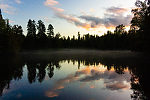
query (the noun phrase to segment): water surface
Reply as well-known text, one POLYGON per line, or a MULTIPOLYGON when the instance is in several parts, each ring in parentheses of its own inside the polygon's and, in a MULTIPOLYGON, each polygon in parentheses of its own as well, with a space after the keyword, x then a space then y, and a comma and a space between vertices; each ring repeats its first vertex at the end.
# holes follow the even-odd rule
POLYGON ((48 99, 55 100, 131 100, 148 99, 147 95, 149 92, 145 91, 143 86, 148 85, 146 84, 143 85, 143 81, 146 79, 142 76, 145 79, 140 79, 142 74, 137 71, 139 71, 138 67, 142 65, 134 63, 124 63, 118 60, 106 59, 98 59, 87 58, 89 59, 81 58, 75 58, 61 59, 53 58, 45 60, 41 59, 32 59, 13 57, 13 59, 9 58, 3 59, 0 65, 1 69, 0 78, 0 100, 50 100, 48 99))

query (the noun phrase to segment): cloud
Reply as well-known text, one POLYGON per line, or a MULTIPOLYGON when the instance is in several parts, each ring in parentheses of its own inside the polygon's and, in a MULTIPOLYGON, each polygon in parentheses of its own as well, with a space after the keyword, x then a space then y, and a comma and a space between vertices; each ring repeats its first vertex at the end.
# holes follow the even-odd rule
POLYGON ((22 3, 21 0, 16 0, 14 1, 18 4, 21 4, 22 3))
POLYGON ((102 25, 103 25, 104 22, 102 21, 104 20, 98 17, 86 15, 81 15, 83 16, 78 17, 85 20, 88 22, 90 22, 90 27, 92 28, 96 28, 102 25))
POLYGON ((105 17, 102 18, 88 15, 83 15, 79 17, 79 18, 83 19, 88 22, 90 23, 91 27, 91 28, 95 28, 99 27, 104 26, 107 28, 112 27, 114 27, 120 24, 125 24, 123 25, 127 26, 129 25, 132 18, 132 15, 124 15, 124 12, 125 14, 128 10, 128 9, 116 7, 109 7, 111 8, 107 8, 104 15, 105 17))
POLYGON ((62 19, 64 19, 70 23, 72 23, 79 27, 82 27, 88 29, 91 27, 90 24, 85 23, 80 21, 80 19, 79 18, 69 14, 64 13, 64 9, 63 9, 56 7, 55 6, 59 4, 59 2, 54 0, 46 0, 44 3, 44 5, 50 7, 53 11, 56 16, 62 19))
POLYGON ((55 13, 60 13, 64 12, 64 9, 59 8, 55 7, 51 7, 55 13))
POLYGON ((9 23, 15 23, 15 21, 11 20, 9 20, 9 23))
POLYGON ((54 6, 58 4, 59 4, 59 2, 54 0, 46 0, 44 3, 45 6, 50 6, 48 7, 54 6))
POLYGON ((90 24, 82 22, 76 17, 73 16, 68 14, 69 15, 62 13, 56 13, 57 17, 62 18, 60 19, 64 19, 70 23, 72 23, 77 26, 80 27, 87 29, 91 28, 90 24))
POLYGON ((118 7, 113 7, 107 8, 104 15, 105 17, 102 18, 93 16, 94 15, 84 15, 86 14, 79 16, 74 16, 70 14, 65 13, 65 10, 61 8, 56 7, 59 3, 58 1, 54 0, 46 0, 44 3, 44 5, 51 8, 56 16, 59 18, 63 19, 69 22, 70 23, 71 23, 78 27, 81 27, 88 30, 90 29, 102 27, 110 28, 111 27, 115 27, 120 24, 125 24, 123 25, 127 26, 129 25, 132 18, 132 15, 125 15, 127 16, 123 15, 130 10, 129 9, 118 7))
POLYGON ((106 11, 107 12, 117 14, 121 14, 126 12, 130 10, 126 8, 116 7, 112 6, 114 7, 107 8, 106 11))
POLYGON ((15 10, 15 8, 7 4, 0 4, 0 8, 2 9, 4 13, 10 14, 14 14, 15 10))

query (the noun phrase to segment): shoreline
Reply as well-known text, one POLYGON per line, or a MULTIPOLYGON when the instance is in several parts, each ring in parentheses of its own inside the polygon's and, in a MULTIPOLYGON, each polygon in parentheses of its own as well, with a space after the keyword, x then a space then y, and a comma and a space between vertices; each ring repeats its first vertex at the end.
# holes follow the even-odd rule
POLYGON ((88 56, 103 57, 119 58, 123 58, 130 57, 128 58, 132 57, 130 58, 134 57, 132 58, 136 57, 141 56, 144 54, 140 52, 133 52, 129 50, 103 50, 87 49, 54 49, 56 50, 52 49, 49 49, 45 50, 36 50, 28 51, 24 51, 18 54, 24 55, 28 55, 43 56, 66 56, 64 55, 69 56, 88 56))

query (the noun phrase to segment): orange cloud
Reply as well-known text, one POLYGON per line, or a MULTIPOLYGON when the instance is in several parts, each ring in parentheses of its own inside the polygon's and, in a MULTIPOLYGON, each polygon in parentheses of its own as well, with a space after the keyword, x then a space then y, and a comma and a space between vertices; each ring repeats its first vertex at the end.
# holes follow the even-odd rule
MULTIPOLYGON (((51 8, 56 16, 59 18, 63 19, 69 22, 70 23, 74 24, 75 26, 83 28, 87 30, 99 28, 104 26, 105 28, 114 27, 120 24, 129 25, 130 22, 132 17, 133 16, 129 15, 124 16, 124 12, 125 13, 129 11, 129 9, 118 7, 113 7, 107 8, 105 14, 105 18, 103 18, 92 16, 86 15, 78 16, 78 17, 68 14, 67 14, 64 12, 65 10, 61 8, 56 7, 59 3, 58 1, 54 0, 46 0, 44 3, 44 5, 51 8)), ((93 11, 93 9, 90 10, 93 11)))
POLYGON ((75 24, 76 26, 81 27, 88 30, 89 29, 91 28, 91 25, 87 23, 81 22, 79 19, 79 18, 73 16, 68 14, 63 13, 59 11, 55 10, 55 13, 57 17, 64 19, 71 23, 75 24), (57 12, 56 13, 56 11, 57 11, 57 12))
POLYGON ((80 19, 71 15, 67 14, 64 13, 64 9, 56 7, 55 7, 58 3, 59 5, 59 2, 54 0, 46 0, 44 3, 44 5, 51 8, 54 12, 57 17, 64 19, 71 23, 75 24, 76 26, 81 27, 88 30, 89 29, 91 28, 91 25, 80 21, 80 19))

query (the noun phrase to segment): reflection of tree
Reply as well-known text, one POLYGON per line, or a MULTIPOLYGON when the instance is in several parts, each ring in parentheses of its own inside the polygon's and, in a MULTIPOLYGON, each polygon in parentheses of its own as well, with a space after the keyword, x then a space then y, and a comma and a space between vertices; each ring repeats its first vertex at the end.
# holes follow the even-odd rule
POLYGON ((0 80, 0 96, 2 96, 4 88, 5 89, 9 89, 10 80, 0 80))
POLYGON ((55 60, 51 60, 53 61, 27 61, 27 65, 28 75, 28 79, 29 83, 32 83, 36 81, 36 79, 41 83, 44 79, 46 75, 46 70, 50 79, 51 78, 52 78, 54 74, 54 67, 56 67, 58 69, 62 68, 61 67, 59 63, 59 61, 55 60))
POLYGON ((33 83, 37 81, 35 80, 38 80, 38 82, 43 82, 44 78, 45 80, 46 73, 51 79, 54 75, 54 71, 57 67, 57 69, 61 69, 60 63, 63 62, 67 61, 69 63, 74 63, 72 64, 78 63, 77 66, 79 69, 82 64, 86 66, 88 66, 93 65, 99 67, 97 66, 102 65, 107 68, 108 71, 112 69, 118 74, 124 74, 126 69, 129 69, 131 73, 131 89, 133 90, 133 94, 131 94, 131 98, 135 99, 139 98, 141 99, 145 99, 145 95, 148 96, 149 90, 147 87, 149 84, 147 81, 147 79, 145 77, 149 75, 148 70, 140 67, 141 66, 143 66, 143 64, 139 64, 139 61, 136 60, 134 61, 130 59, 121 59, 123 60, 117 59, 106 58, 78 57, 70 57, 66 58, 60 57, 50 58, 45 60, 41 59, 37 59, 33 57, 35 59, 29 59, 29 57, 25 58, 27 59, 23 58, 24 59, 22 62, 21 58, 15 58, 11 59, 11 58, 3 60, 4 58, 1 60, 0 65, 1 69, 0 70, 0 95, 2 95, 4 89, 8 88, 9 90, 9 85, 12 79, 13 80, 18 80, 22 78, 23 72, 23 67, 25 63, 26 63, 28 74, 28 79, 29 83, 33 83), (136 71, 135 69, 136 67, 136 71))
POLYGON ((114 68, 116 72, 116 73, 120 74, 124 74, 124 70, 126 67, 125 68, 121 66, 114 66, 114 68))
POLYGON ((133 94, 131 94, 131 98, 135 100, 145 100, 146 98, 144 95, 144 93, 141 87, 139 82, 139 78, 133 74, 132 73, 131 82, 131 89, 133 90, 133 94))
POLYGON ((28 80, 30 84, 31 83, 35 82, 36 78, 36 64, 34 63, 27 63, 28 76, 28 80))
POLYGON ((52 78, 54 74, 54 67, 51 62, 49 65, 48 63, 48 67, 47 71, 48 69, 48 74, 49 78, 52 78))
POLYGON ((59 63, 59 61, 55 60, 57 61, 52 61, 52 63, 55 67, 56 66, 57 69, 60 69, 61 67, 59 63))
POLYGON ((4 89, 8 89, 10 88, 9 83, 10 85, 11 80, 18 80, 22 78, 23 73, 23 69, 22 69, 24 65, 24 64, 18 56, 14 57, 1 56, 0 59, 0 96, 2 96, 3 92, 4 89))
POLYGON ((138 64, 136 68, 132 67, 134 68, 131 67, 131 77, 132 75, 131 80, 131 89, 133 90, 133 94, 131 94, 131 98, 134 100, 148 100, 149 97, 150 99, 150 90, 149 86, 150 82, 148 81, 147 76, 149 76, 149 68, 146 66, 150 64, 141 63, 143 64, 138 64))
POLYGON ((45 68, 46 70, 47 64, 45 63, 39 63, 37 67, 38 71, 37 77, 39 82, 41 83, 44 79, 46 74, 45 68))

